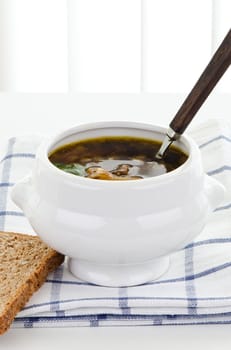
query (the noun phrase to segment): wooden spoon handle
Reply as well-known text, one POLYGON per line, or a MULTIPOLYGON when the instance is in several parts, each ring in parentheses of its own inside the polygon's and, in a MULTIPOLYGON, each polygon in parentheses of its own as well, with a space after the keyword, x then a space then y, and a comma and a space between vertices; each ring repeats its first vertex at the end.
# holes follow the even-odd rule
POLYGON ((176 133, 181 134, 183 133, 201 106, 231 63, 231 28, 228 33, 219 47, 213 56, 211 60, 203 72, 199 79, 171 122, 170 126, 176 133))

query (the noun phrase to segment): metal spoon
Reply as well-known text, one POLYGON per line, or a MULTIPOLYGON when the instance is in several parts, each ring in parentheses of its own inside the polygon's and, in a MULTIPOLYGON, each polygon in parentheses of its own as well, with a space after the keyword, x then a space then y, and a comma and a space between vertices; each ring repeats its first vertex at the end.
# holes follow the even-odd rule
POLYGON ((191 91, 170 123, 169 128, 166 134, 162 144, 155 157, 156 161, 160 160, 164 157, 165 153, 171 144, 180 137, 190 123, 197 112, 211 92, 217 83, 231 64, 231 28, 228 33, 213 56, 197 82, 191 91))

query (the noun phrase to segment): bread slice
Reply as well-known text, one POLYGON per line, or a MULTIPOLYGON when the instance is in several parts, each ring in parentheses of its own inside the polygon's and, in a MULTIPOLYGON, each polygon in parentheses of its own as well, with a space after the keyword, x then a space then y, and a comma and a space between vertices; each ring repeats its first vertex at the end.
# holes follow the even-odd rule
POLYGON ((64 260, 64 256, 47 246, 39 237, 23 234, 7 232, 0 232, 0 334, 3 334, 10 326, 16 315, 23 307, 35 291, 39 289, 46 279, 48 274, 57 268, 64 260))

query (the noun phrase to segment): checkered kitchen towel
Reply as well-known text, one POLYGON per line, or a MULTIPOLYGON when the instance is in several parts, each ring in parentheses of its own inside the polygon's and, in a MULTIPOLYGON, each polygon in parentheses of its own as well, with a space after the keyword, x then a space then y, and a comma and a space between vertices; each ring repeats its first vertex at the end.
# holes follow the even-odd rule
MULTIPOLYGON (((157 280, 141 286, 125 288, 110 288, 95 286, 76 279, 69 273, 65 264, 49 275, 47 281, 31 299, 16 318, 13 327, 42 327, 89 326, 154 325, 209 324, 231 323, 231 175, 231 126, 215 121, 210 121, 195 130, 191 133, 200 146, 206 172, 223 183, 227 189, 225 201, 215 210, 201 235, 184 249, 172 255, 170 268, 167 273, 157 280)), ((33 233, 32 229, 20 210, 10 201, 10 190, 14 183, 30 171, 33 166, 35 152, 40 140, 34 137, 10 138, 6 153, 3 157, 0 166, 0 230, 33 233)))

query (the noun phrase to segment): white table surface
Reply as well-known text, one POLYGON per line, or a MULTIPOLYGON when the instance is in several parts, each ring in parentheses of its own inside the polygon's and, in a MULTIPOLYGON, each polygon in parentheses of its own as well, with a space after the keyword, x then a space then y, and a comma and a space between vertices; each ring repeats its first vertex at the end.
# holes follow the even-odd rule
MULTIPOLYGON (((80 123, 107 120, 129 120, 167 125, 177 110, 185 96, 174 94, 86 94, 70 95, 60 94, 0 94, 0 145, 3 145, 7 138, 14 135, 31 134, 38 133, 46 135, 54 134, 65 128, 80 123)), ((0 349, 6 350, 53 349, 59 350, 68 349, 88 350, 93 348, 102 350, 125 349, 141 350, 140 348, 147 349, 152 346, 162 350, 169 349, 188 350, 195 349, 200 350, 205 348, 224 350, 231 348, 231 325, 209 325, 205 326, 175 326, 131 327, 78 328, 62 328, 24 329, 11 329, 0 337, 0 349)), ((201 109, 189 129, 210 118, 221 118, 231 121, 231 95, 221 95, 214 93, 201 109)), ((0 152, 4 149, 1 147, 0 152)))

